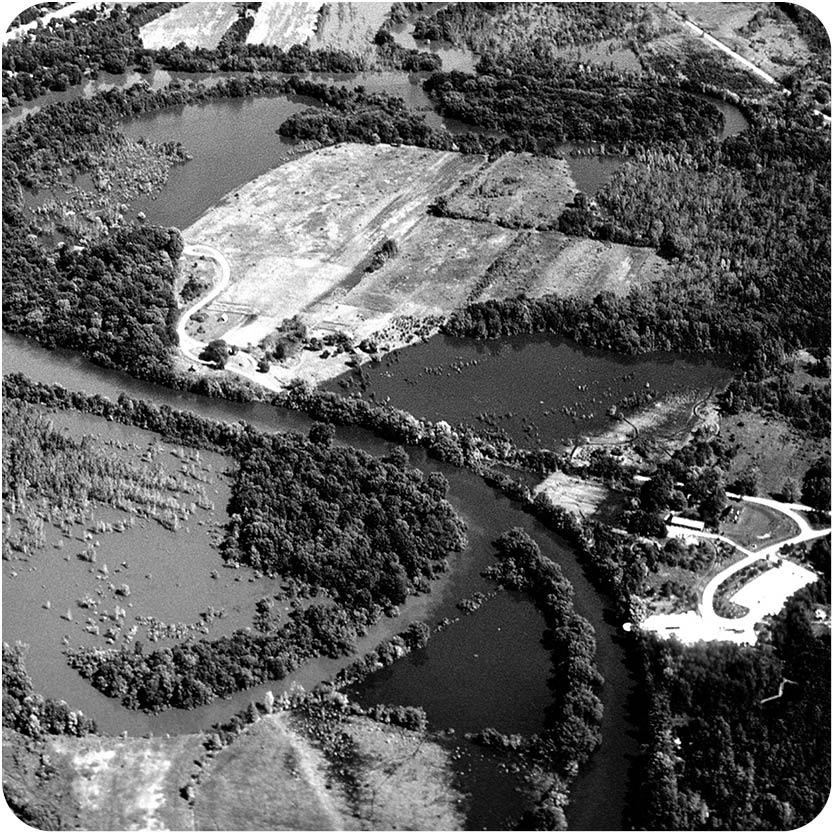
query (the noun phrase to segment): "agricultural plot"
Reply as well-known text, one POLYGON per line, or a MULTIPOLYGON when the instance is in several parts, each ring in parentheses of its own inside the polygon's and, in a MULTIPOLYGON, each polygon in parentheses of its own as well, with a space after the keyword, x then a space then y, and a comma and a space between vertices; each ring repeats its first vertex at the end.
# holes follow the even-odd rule
POLYGON ((517 154, 511 153, 503 156, 491 164, 485 164, 468 179, 447 201, 447 213, 452 216, 516 227, 533 228, 557 228, 558 218, 579 189, 572 178, 567 161, 535 156, 525 153, 517 154))
POLYGON ((340 2, 325 4, 319 16, 316 35, 311 44, 314 48, 333 50, 341 50, 352 54, 371 55, 375 52, 373 40, 376 34, 388 16, 393 3, 387 2, 340 2))
POLYGON ((651 249, 567 236, 555 231, 532 231, 519 234, 513 245, 493 264, 478 296, 472 300, 512 297, 524 292, 532 298, 552 293, 593 297, 602 291, 610 291, 620 295, 626 294, 633 286, 644 285, 669 276, 672 267, 651 249))
POLYGON ((240 347, 258 343, 284 319, 300 313, 311 329, 344 330, 355 337, 366 337, 403 314, 418 317, 447 313, 466 298, 470 286, 514 236, 512 231, 485 224, 440 219, 429 216, 426 209, 435 196, 448 191, 481 163, 477 158, 416 148, 346 144, 321 150, 269 172, 223 200, 183 233, 188 242, 210 241, 230 262, 231 283, 207 309, 210 316, 235 313, 235 330, 226 337, 240 347), (394 241, 399 252, 376 271, 366 271, 376 253, 387 239, 394 241))
POLYGON ((222 37, 239 16, 237 4, 222 2, 215 3, 186 3, 140 28, 140 35, 144 47, 148 49, 171 48, 181 42, 192 48, 200 47, 212 49, 216 47, 222 37))
POLYGON ((285 0, 269 0, 261 3, 246 41, 249 44, 258 44, 276 46, 285 49, 295 44, 305 43, 315 32, 319 11, 322 5, 321 0, 306 0, 302 2, 285 2, 285 0))

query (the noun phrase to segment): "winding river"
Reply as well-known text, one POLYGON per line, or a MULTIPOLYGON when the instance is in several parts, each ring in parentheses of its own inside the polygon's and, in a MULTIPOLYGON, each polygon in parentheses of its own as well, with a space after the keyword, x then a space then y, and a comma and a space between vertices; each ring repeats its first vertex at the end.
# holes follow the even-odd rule
MULTIPOLYGON (((489 756, 476 755, 455 737, 487 724, 507 732, 533 732, 541 726, 547 699, 548 656, 540 644, 543 622, 528 600, 503 592, 435 637, 424 650, 371 677, 354 694, 364 702, 416 702, 425 707, 434 728, 453 730, 448 736, 458 753, 460 783, 472 794, 469 826, 498 828, 519 800, 514 783, 489 756)), ((430 595, 410 599, 396 619, 383 620, 356 648, 361 653, 415 621, 460 617, 456 602, 477 592, 494 589, 480 574, 493 559, 492 540, 515 525, 528 530, 546 554, 558 562, 575 588, 575 607, 596 629, 598 666, 606 681, 603 692, 603 745, 575 781, 568 817, 572 829, 621 830, 631 759, 639 752, 627 708, 633 687, 607 601, 587 580, 569 545, 469 471, 446 466, 410 448, 411 462, 426 472, 441 471, 450 483, 449 499, 468 524, 468 547, 453 557, 451 572, 435 583, 430 595)), ((295 147, 275 133, 282 120, 307 105, 302 99, 276 98, 225 100, 152 114, 124 124, 124 133, 133 138, 183 142, 194 160, 173 170, 169 183, 157 197, 132 204, 133 211, 144 210, 151 222, 184 228, 228 192, 293 156, 295 147)), ((30 628, 24 611, 42 601, 42 580, 16 585, 33 589, 4 615, 4 634, 23 634, 32 645, 30 667, 38 691, 61 698, 95 718, 104 733, 152 734, 197 732, 225 719, 271 689, 277 692, 295 683, 309 687, 329 677, 350 660, 321 659, 306 665, 293 675, 194 710, 171 710, 158 715, 130 712, 96 692, 62 662, 37 660, 40 639, 54 641, 55 634, 30 628)), ((37 380, 113 397, 120 393, 192 411, 211 420, 245 421, 264 431, 310 429, 307 416, 257 403, 239 404, 171 390, 93 365, 75 354, 46 350, 28 341, 3 333, 3 373, 20 371, 37 380)), ((398 93, 414 108, 424 111, 431 125, 466 131, 469 127, 443 120, 432 110, 417 77, 392 72, 332 79, 398 93)), ((620 364, 567 346, 557 355, 566 368, 577 361, 584 375, 606 391, 624 373, 620 364)), ((594 192, 621 162, 581 157, 573 172, 580 188, 594 192)), ((59 100, 138 80, 131 76, 99 79, 80 89, 50 97, 4 117, 4 127, 49 100, 59 100)), ((386 453, 391 445, 365 430, 338 428, 336 440, 378 455, 386 453)), ((574 404, 575 393, 558 384, 545 394, 551 410, 574 404)), ((431 363, 451 365, 460 353, 459 346, 431 345, 431 363)), ((189 556, 203 573, 219 565, 219 556, 206 548, 189 556)), ((443 404, 454 413, 466 410, 466 391, 449 389, 443 404)), ((494 359, 494 379, 509 390, 517 372, 494 359)), ((554 347, 538 348, 531 339, 533 365, 545 371, 554 347)), ((428 411, 432 402, 412 403, 408 391, 395 391, 398 406, 428 411)), ((160 604, 174 604, 177 591, 173 581, 160 604)), ((151 80, 155 87, 169 82, 171 75, 158 71, 151 80)), ((570 429, 553 423, 551 432, 555 437, 570 429)), ((79 419, 77 428, 90 431, 89 420, 79 419)), ((160 552, 173 546, 160 537, 160 552)), ((429 364, 419 354, 414 365, 429 364)))

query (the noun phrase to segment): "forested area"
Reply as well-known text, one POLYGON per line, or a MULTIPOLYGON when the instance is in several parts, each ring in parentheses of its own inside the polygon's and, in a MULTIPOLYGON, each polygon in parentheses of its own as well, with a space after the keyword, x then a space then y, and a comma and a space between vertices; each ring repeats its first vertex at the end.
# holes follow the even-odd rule
POLYGON ((722 126, 722 115, 710 102, 678 89, 667 82, 633 76, 623 72, 549 58, 531 52, 511 57, 484 55, 478 63, 475 77, 460 72, 434 73, 423 86, 443 114, 486 129, 499 128, 519 137, 527 137, 522 149, 536 148, 541 152, 552 152, 556 144, 567 141, 591 141, 648 146, 658 142, 717 136, 722 126))
MULTIPOLYGON (((813 624, 816 605, 829 603, 829 576, 794 595, 770 627, 770 643, 755 648, 724 643, 702 643, 690 646, 652 636, 638 636, 637 655, 642 658, 640 699, 645 703, 646 749, 638 770, 638 799, 631 803, 631 822, 637 829, 742 830, 794 830, 814 820, 828 799, 830 785, 830 629, 817 630, 813 624)), ((826 549, 829 566, 829 539, 818 544, 826 549)))
POLYGON ((140 646, 107 651, 79 648, 69 652, 69 662, 98 689, 132 707, 152 710, 199 705, 270 679, 279 679, 315 655, 337 657, 351 651, 356 638, 411 594, 430 591, 430 579, 447 568, 445 557, 465 544, 464 525, 445 498, 448 486, 441 474, 424 475, 411 467, 401 448, 380 460, 358 450, 333 446, 330 426, 315 423, 308 439, 296 434, 266 435, 242 424, 230 425, 121 396, 116 404, 100 397, 32 384, 20 376, 7 376, 2 387, 9 411, 10 449, 4 455, 4 485, 20 500, 26 499, 26 483, 61 453, 78 459, 46 484, 60 502, 79 492, 90 499, 108 501, 127 488, 120 480, 145 476, 90 453, 86 446, 55 433, 46 422, 30 421, 43 440, 41 456, 13 435, 19 421, 22 431, 28 411, 19 404, 20 399, 101 414, 155 432, 170 440, 227 453, 238 461, 229 509, 230 519, 223 548, 224 558, 283 578, 303 595, 320 592, 325 602, 292 608, 288 621, 262 629, 242 631, 214 641, 191 642, 145 654, 140 646))

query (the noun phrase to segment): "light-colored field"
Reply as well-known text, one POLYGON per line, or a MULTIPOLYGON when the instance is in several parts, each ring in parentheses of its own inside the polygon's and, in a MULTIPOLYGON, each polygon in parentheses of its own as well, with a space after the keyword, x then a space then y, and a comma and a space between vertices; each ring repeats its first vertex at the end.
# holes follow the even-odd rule
POLYGON ((222 37, 239 16, 236 4, 225 2, 208 3, 192 2, 176 8, 139 29, 144 47, 148 49, 169 48, 183 42, 189 47, 215 48, 222 37))
POLYGON ((658 459, 664 459, 687 442, 695 428, 704 428, 713 432, 717 430, 717 412, 715 403, 706 400, 701 392, 691 391, 685 393, 669 395, 627 415, 627 419, 611 420, 609 429, 603 433, 583 438, 583 444, 574 447, 571 458, 573 464, 582 464, 596 448, 612 447, 620 450, 622 463, 640 463, 645 455, 658 459))
POLYGON ((556 471, 551 474, 535 488, 535 493, 544 492, 557 505, 582 517, 589 517, 596 513, 610 495, 610 490, 600 482, 594 482, 566 474, 560 471, 556 471))
POLYGON ((322 5, 322 0, 304 0, 300 2, 286 2, 286 0, 267 0, 262 2, 256 14, 253 26, 246 40, 248 44, 274 45, 285 49, 295 44, 305 43, 315 32, 319 11, 322 5))
POLYGON ((520 227, 536 228, 557 226, 558 218, 579 189, 572 178, 568 161, 535 156, 527 153, 508 153, 490 164, 486 163, 449 198, 447 205, 450 215, 520 227))
POLYGON ((512 297, 524 292, 530 297, 538 297, 551 293, 593 297, 603 290, 625 295, 633 285, 643 285, 670 276, 671 267, 651 249, 567 236, 555 231, 522 232, 490 270, 490 281, 475 300, 512 297))
POLYGON ((102 736, 82 738, 59 737, 53 741, 55 749, 65 756, 74 772, 72 790, 80 809, 80 828, 95 830, 164 829, 193 829, 190 808, 178 791, 187 780, 195 757, 202 753, 201 736, 185 735, 174 738, 132 738, 120 739, 102 736))
POLYGON ((387 17, 393 4, 389 2, 338 2, 325 4, 319 16, 316 35, 311 44, 314 48, 332 50, 342 50, 348 53, 371 56, 375 51, 373 41, 377 32, 387 17))
POLYGON ((356 788, 349 804, 339 781, 331 779, 327 759, 292 724, 286 714, 278 713, 261 719, 210 762, 195 799, 195 829, 210 830, 326 830, 385 829, 446 830, 461 829, 463 821, 455 807, 460 796, 450 788, 447 753, 420 733, 403 731, 362 718, 351 718, 339 727, 356 742, 359 764, 352 773, 356 788))
POLYGON ((327 790, 325 779, 326 761, 320 753, 290 729, 283 714, 275 714, 259 721, 218 754, 210 763, 200 785, 194 804, 194 819, 197 830, 329 830, 350 829, 347 802, 338 790, 327 790))
MULTIPOLYGON (((319 150, 272 171, 229 195, 183 233, 189 243, 210 242, 230 263, 231 284, 205 309, 210 316, 229 315, 228 341, 242 347, 258 343, 284 319, 300 313, 312 332, 344 331, 359 340, 374 334, 402 316, 421 317, 446 314, 463 301, 486 268, 514 238, 516 232, 488 224, 435 218, 426 209, 436 196, 452 189, 482 161, 478 158, 417 148, 347 144, 319 150), (388 238, 396 242, 399 252, 377 271, 364 272, 374 253, 388 238)), ((299 373, 295 366, 286 372, 299 373)))

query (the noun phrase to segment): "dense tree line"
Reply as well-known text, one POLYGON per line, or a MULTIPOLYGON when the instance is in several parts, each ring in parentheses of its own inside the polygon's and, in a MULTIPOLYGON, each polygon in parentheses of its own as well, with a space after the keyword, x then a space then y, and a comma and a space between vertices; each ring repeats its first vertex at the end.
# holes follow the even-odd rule
POLYGON ((43 697, 34 691, 31 679, 26 671, 24 661, 24 647, 18 644, 13 646, 3 643, 2 650, 2 705, 3 727, 12 729, 30 738, 42 738, 45 734, 82 736, 96 732, 96 724, 80 712, 70 710, 66 702, 43 697))
POLYGON ((304 609, 297 608, 290 613, 289 620, 279 631, 268 635, 242 631, 213 640, 191 641, 146 653, 141 642, 118 649, 76 648, 67 651, 68 662, 99 691, 108 696, 118 698, 126 708, 160 711, 170 708, 193 708, 271 680, 279 680, 303 663, 316 656, 339 657, 353 650, 355 639, 378 620, 381 610, 348 609, 338 606, 313 605, 304 609))
POLYGON ((823 588, 811 585, 790 600, 771 628, 771 646, 745 647, 716 642, 690 646, 648 635, 640 637, 642 689, 640 700, 646 704, 647 747, 640 762, 637 787, 639 799, 631 803, 631 824, 640 829, 776 830, 795 829, 813 821, 827 801, 830 789, 830 737, 826 727, 830 725, 830 634, 813 630, 813 614, 823 588), (776 697, 783 682, 783 694, 776 697))
POLYGON ((410 592, 428 589, 428 581, 445 568, 445 556, 464 545, 463 526, 446 500, 448 484, 442 475, 434 472, 427 477, 407 466, 407 457, 401 450, 380 461, 354 449, 333 447, 326 432, 314 427, 308 440, 288 434, 263 437, 242 455, 232 488, 229 531, 223 546, 224 558, 234 563, 242 563, 269 574, 290 575, 307 584, 326 589, 339 603, 352 607, 390 606, 402 603, 410 592))
MULTIPOLYGON (((528 593, 543 616, 547 627, 543 641, 551 653, 552 669, 549 684, 553 698, 545 713, 545 729, 531 739, 508 739, 508 748, 519 751, 565 781, 574 776, 601 742, 600 724, 603 710, 598 693, 604 681, 595 664, 596 643, 593 627, 573 609, 573 588, 557 563, 542 554, 537 544, 522 529, 516 528, 501 535, 495 543, 499 562, 485 572, 502 586, 528 593)), ((537 796, 534 808, 527 812, 521 822, 522 829, 566 829, 563 811, 547 789, 537 796)), ((479 736, 480 742, 489 743, 489 730, 479 736)))
POLYGON ((124 369, 141 378, 154 379, 170 372, 171 350, 177 343, 176 324, 178 313, 174 291, 175 265, 183 246, 179 231, 140 226, 122 226, 112 235, 89 247, 73 251, 67 246, 52 257, 38 245, 19 233, 5 234, 3 242, 4 279, 3 298, 3 325, 7 330, 31 337, 50 347, 63 347, 77 350, 103 366, 124 369))
POLYGON ((442 114, 488 129, 498 128, 517 136, 529 136, 524 149, 547 149, 565 141, 630 142, 648 145, 660 141, 675 141, 683 138, 716 136, 723 125, 722 114, 708 101, 660 82, 622 73, 528 53, 510 58, 486 54, 479 60, 476 77, 461 72, 435 73, 425 81, 424 86, 442 114))

